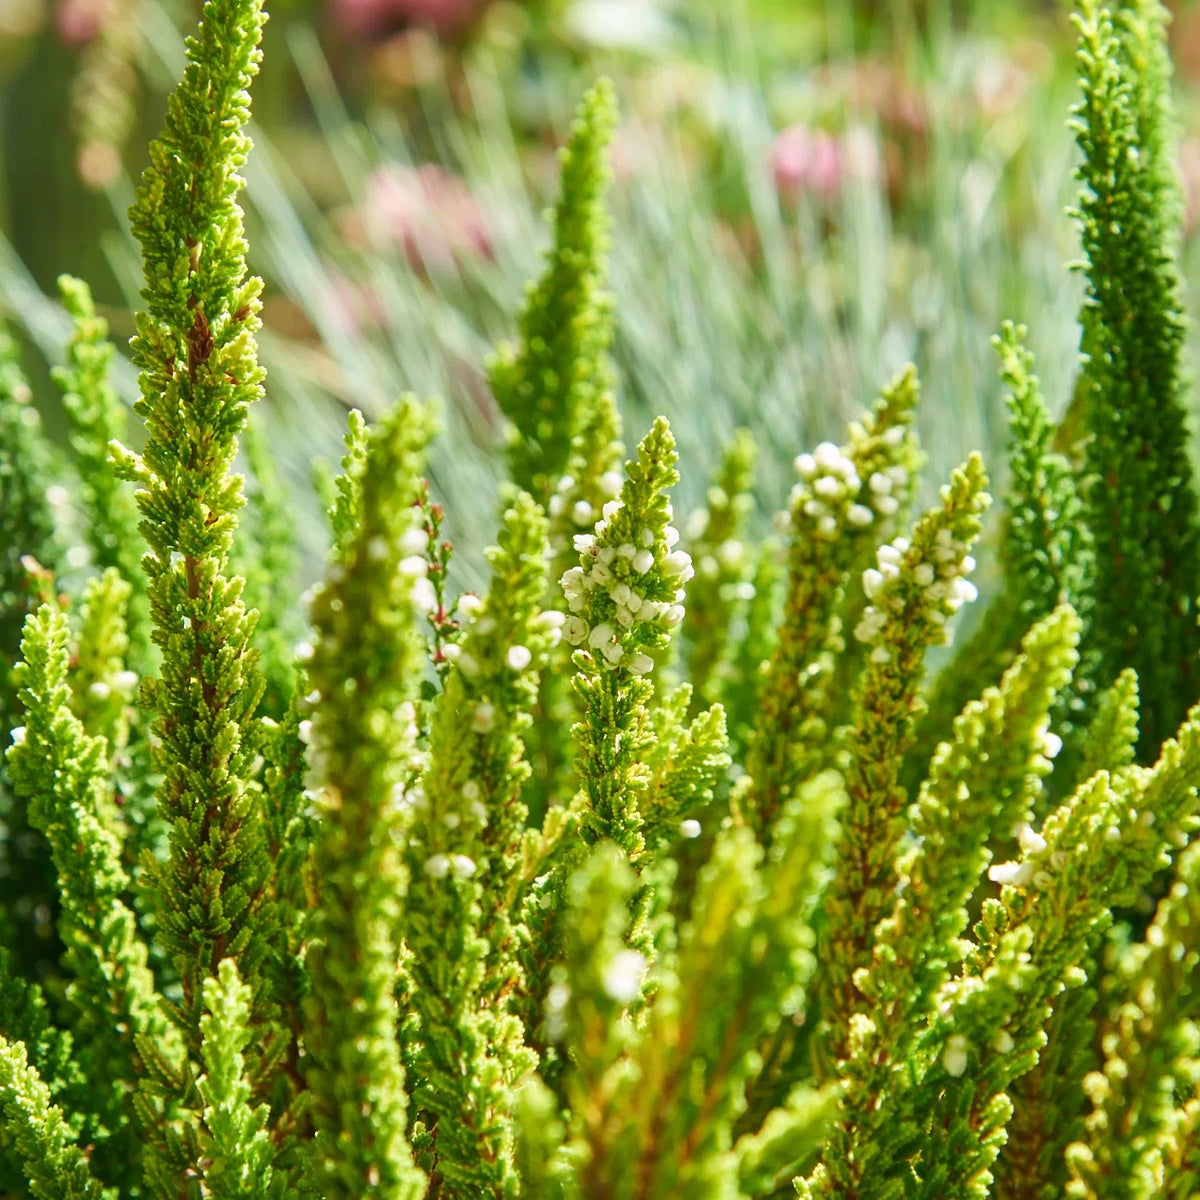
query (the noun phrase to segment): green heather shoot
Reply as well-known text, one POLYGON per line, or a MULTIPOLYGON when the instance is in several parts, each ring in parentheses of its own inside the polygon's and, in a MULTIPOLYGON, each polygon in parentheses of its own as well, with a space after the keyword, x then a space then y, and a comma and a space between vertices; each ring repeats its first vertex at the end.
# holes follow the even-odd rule
POLYGON ((606 261, 608 146, 617 125, 615 87, 602 79, 584 95, 566 147, 544 269, 489 370, 497 456, 508 463, 479 591, 458 591, 450 522, 459 501, 428 467, 437 406, 407 395, 373 419, 350 411, 341 474, 329 487, 329 560, 303 597, 287 485, 251 407, 272 393, 257 356, 262 283, 249 275, 239 196, 264 13, 261 0, 208 0, 130 214, 146 277, 132 345, 144 434, 124 448, 126 414, 110 377, 116 353, 85 284, 60 280, 72 330, 59 371, 71 453, 58 454, 35 413, 15 341, 0 341, 0 1194, 114 1200, 771 1200, 790 1195, 858 1200, 1191 1198, 1200 1186, 1200 909, 1200 744, 1197 513, 1189 455, 1165 12, 1153 0, 1078 11, 1079 228, 1087 286, 1079 324, 1083 444, 1055 424, 1022 327, 1007 322, 995 338, 1010 430, 989 612, 964 646, 953 643, 987 541, 988 471, 971 453, 922 513, 917 371, 902 370, 835 443, 794 446, 797 483, 767 538, 750 434, 719 447, 700 511, 677 520, 672 498, 696 467, 661 417, 626 458, 606 261))

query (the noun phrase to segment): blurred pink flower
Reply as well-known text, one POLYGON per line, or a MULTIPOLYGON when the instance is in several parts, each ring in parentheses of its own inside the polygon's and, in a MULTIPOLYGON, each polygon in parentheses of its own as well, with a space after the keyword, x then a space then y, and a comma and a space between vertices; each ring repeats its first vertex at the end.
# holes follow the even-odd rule
POLYGON ((487 0, 328 0, 335 18, 347 32, 359 36, 369 36, 405 25, 423 25, 433 28, 439 35, 448 35, 457 32, 470 22, 487 0))
POLYGON ((452 269, 463 259, 492 257, 494 247, 481 210, 465 181, 433 163, 414 168, 393 164, 378 168, 367 180, 365 196, 361 204, 343 214, 341 225, 347 240, 365 247, 382 243, 401 247, 414 269, 430 273, 452 269))
POLYGON ((111 0, 60 0, 55 10, 55 25, 61 40, 69 46, 81 46, 94 39, 111 16, 113 6, 111 0))
POLYGON ((1184 202, 1183 229, 1184 237, 1191 237, 1200 222, 1200 137, 1194 134, 1187 134, 1181 139, 1178 150, 1178 166, 1184 202))
POLYGON ((785 200, 795 202, 802 194, 811 193, 824 201, 833 200, 849 180, 878 180, 881 173, 880 155, 874 135, 863 126, 854 126, 839 136, 795 123, 779 133, 771 147, 770 166, 777 189, 785 200))

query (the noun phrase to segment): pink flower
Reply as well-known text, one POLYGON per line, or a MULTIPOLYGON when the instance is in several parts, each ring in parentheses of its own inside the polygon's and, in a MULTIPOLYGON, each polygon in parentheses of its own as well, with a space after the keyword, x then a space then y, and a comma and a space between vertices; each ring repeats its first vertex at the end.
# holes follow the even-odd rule
POLYGON ((457 33, 475 17, 485 0, 330 0, 330 6, 338 22, 350 33, 357 36, 369 36, 407 25, 425 25, 443 36, 457 33))
POLYGON ((1200 138, 1193 134, 1187 134, 1181 139, 1178 149, 1178 165, 1184 201, 1184 237, 1190 237, 1200 223, 1200 138))
POLYGON ((430 273, 452 269, 466 258, 492 258, 493 246, 481 209, 465 181, 432 163, 413 168, 393 164, 377 169, 367 181, 366 194, 361 204, 343 215, 342 228, 347 240, 365 247, 382 243, 402 248, 414 270, 430 273))
POLYGON ((839 137, 822 130, 814 130, 804 125, 795 124, 784 129, 776 138, 771 149, 770 166, 777 189, 785 200, 795 202, 803 193, 812 193, 825 202, 835 199, 848 180, 877 180, 880 175, 880 156, 874 136, 865 127, 855 126, 839 137))
POLYGON ((111 0, 61 0, 55 11, 55 25, 62 41, 69 46, 80 46, 94 40, 112 14, 111 0))

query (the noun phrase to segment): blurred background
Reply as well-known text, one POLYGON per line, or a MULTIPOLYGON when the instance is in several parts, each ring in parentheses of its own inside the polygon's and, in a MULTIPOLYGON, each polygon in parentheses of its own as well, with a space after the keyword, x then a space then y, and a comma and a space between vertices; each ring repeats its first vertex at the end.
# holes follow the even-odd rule
MULTIPOLYGON (((430 473, 469 583, 492 532, 503 435, 484 377, 491 347, 513 334, 523 290, 549 237, 541 214, 554 195, 557 150, 581 90, 602 72, 615 79, 623 112, 614 148, 612 288, 618 308, 617 358, 628 447, 662 411, 681 440, 681 509, 697 505, 724 443, 739 424, 751 428, 763 450, 759 487, 763 526, 787 496, 794 453, 840 431, 890 374, 911 359, 920 367, 929 489, 972 447, 1001 473, 1005 418, 988 338, 1008 316, 1026 323, 1051 405, 1064 408, 1075 372, 1080 279, 1069 269, 1079 247, 1065 208, 1073 200, 1073 36, 1066 2, 1026 0, 272 0, 255 100, 254 154, 245 174, 252 267, 267 283, 261 353, 270 375, 261 421, 292 493, 309 575, 320 560, 324 535, 310 475, 313 457, 337 460, 347 407, 376 413, 402 390, 440 398, 443 430, 430 473)), ((87 278, 123 352, 141 272, 125 215, 201 0, 0 0, 0 308, 22 336, 28 371, 51 429, 62 429, 47 368, 60 360, 67 326, 54 298, 58 272, 87 278)), ((1200 277, 1194 228, 1200 217, 1200 122, 1193 94, 1200 72, 1200 10, 1181 3, 1173 25, 1182 117, 1180 164, 1186 191, 1185 266, 1190 292, 1200 277)), ((134 372, 124 363, 118 386, 133 400, 134 372)))

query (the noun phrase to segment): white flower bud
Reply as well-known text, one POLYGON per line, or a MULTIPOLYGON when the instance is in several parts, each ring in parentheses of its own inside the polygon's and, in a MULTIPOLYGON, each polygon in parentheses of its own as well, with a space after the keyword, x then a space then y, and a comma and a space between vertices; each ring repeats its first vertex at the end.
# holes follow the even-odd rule
POLYGON ((701 825, 699 821, 694 819, 686 819, 680 823, 680 833, 683 838, 691 840, 699 837, 702 831, 701 825))
POLYGON ((632 566, 635 572, 639 574, 645 574, 653 567, 655 559, 651 550, 647 549, 641 549, 634 557, 632 561, 632 566))
POLYGON ((598 649, 616 636, 616 632, 611 624, 607 622, 603 622, 593 628, 588 637, 588 645, 594 649, 598 649))
POLYGON ((494 706, 487 702, 480 702, 475 709, 472 722, 474 729, 479 732, 488 732, 494 728, 496 712, 494 706))
POLYGON ((602 474, 598 481, 599 487, 604 494, 614 496, 619 494, 623 485, 623 477, 618 471, 609 471, 602 474))
POLYGON ((675 604, 667 607, 663 612, 661 618, 664 624, 670 627, 675 627, 682 623, 687 612, 681 604, 675 604))
POLYGON ((1026 854, 1035 854, 1044 851, 1048 845, 1044 837, 1027 824, 1022 824, 1017 831, 1017 839, 1022 852, 1026 854))
POLYGON ((942 1064, 947 1073, 954 1077, 960 1077, 965 1071, 968 1064, 968 1042, 964 1035, 957 1034, 952 1036, 947 1040, 942 1057, 942 1064))
POLYGON ((646 958, 637 951, 627 949, 619 952, 613 958, 603 976, 603 989, 611 999, 627 1004, 638 996, 647 968, 646 958))
POLYGON ((1031 880, 1033 873, 1032 864, 1010 861, 991 865, 988 870, 988 877, 993 883, 1022 887, 1031 880))
POLYGON ((1052 760, 1057 757, 1062 748, 1063 743, 1061 737, 1046 729, 1040 735, 1039 743, 1042 754, 1048 759, 1052 760))
POLYGON ((834 470, 841 462, 843 457, 838 447, 830 442, 823 442, 816 447, 813 456, 819 466, 828 470, 834 470))
POLYGON ((429 537, 425 529, 418 527, 412 527, 405 532, 399 540, 398 547, 402 555, 414 555, 423 554, 429 547, 429 537))
POLYGON ((506 655, 506 665, 513 671, 522 671, 529 666, 532 658, 530 650, 522 645, 514 645, 509 648, 506 655))
POLYGON ((686 551, 676 550, 667 555, 664 564, 664 569, 670 574, 677 575, 684 583, 694 575, 691 557, 686 551))
POLYGON ((628 670, 635 675, 644 675, 652 671, 654 665, 653 660, 650 656, 640 652, 632 655, 626 665, 628 670))
POLYGON ((411 596, 411 600, 416 611, 424 613, 432 612, 437 606, 437 595, 433 585, 427 578, 422 577, 414 580, 411 596))
POLYGON ((424 871, 431 879, 443 879, 449 874, 451 867, 451 860, 447 855, 439 853, 428 857, 424 864, 424 871))
POLYGON ((450 861, 450 868, 455 878, 462 880, 468 879, 475 874, 477 867, 475 862, 468 856, 460 854, 452 857, 450 861))
POLYGON ((459 596, 457 603, 457 610, 459 615, 468 620, 476 616, 484 608, 484 602, 479 596, 471 592, 466 592, 459 596))
POLYGON ((862 581, 864 594, 869 601, 875 599, 883 589, 885 581, 881 572, 873 568, 869 568, 863 572, 862 581))
POLYGON ((615 666, 620 663, 624 654, 624 648, 617 642, 608 642, 599 649, 601 653, 610 665, 615 666))
POLYGON ((978 594, 977 588, 970 580, 963 578, 959 578, 955 580, 954 587, 956 599, 963 603, 971 603, 977 598, 978 594))

